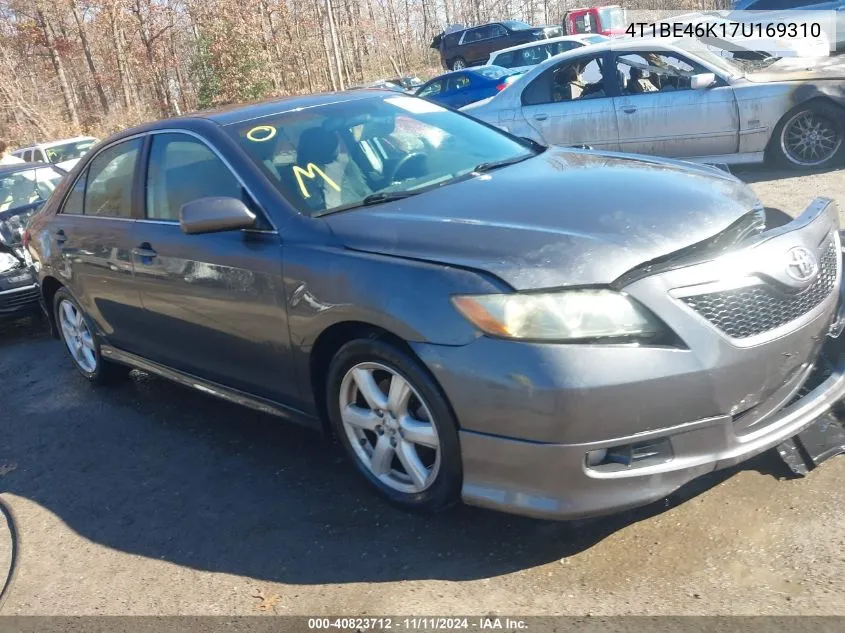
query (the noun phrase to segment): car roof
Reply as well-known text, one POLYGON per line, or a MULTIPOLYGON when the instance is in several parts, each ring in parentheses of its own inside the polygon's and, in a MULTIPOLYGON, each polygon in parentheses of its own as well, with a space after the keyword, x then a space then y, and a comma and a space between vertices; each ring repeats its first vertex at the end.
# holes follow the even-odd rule
POLYGON ((92 140, 98 140, 94 137, 90 136, 79 136, 75 137, 39 143, 21 149, 29 149, 40 148, 45 149, 69 143, 92 140))
POLYGON ((565 41, 583 41, 587 38, 598 36, 605 37, 598 34, 587 33, 583 34, 577 34, 561 36, 534 41, 513 46, 495 51, 491 55, 491 59, 503 53, 515 51, 551 43, 555 43, 565 41))
MULTIPOLYGON (((23 171, 38 168, 38 169, 49 168, 55 168, 55 165, 44 163, 12 163, 0 165, 0 176, 7 175, 19 171, 23 171)), ((56 170, 62 173, 61 170, 56 170)))
POLYGON ((165 120, 158 123, 166 123, 181 119, 207 119, 224 126, 309 108, 382 96, 397 97, 397 91, 375 88, 357 88, 342 92, 320 93, 309 95, 276 98, 251 104, 225 106, 165 120))

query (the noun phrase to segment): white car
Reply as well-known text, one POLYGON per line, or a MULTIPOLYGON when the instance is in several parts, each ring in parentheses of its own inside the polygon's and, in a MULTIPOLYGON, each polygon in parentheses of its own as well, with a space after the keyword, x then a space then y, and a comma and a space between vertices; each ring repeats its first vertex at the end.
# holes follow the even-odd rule
POLYGON ((597 34, 578 34, 551 38, 543 40, 517 45, 491 53, 486 65, 494 65, 522 72, 526 71, 549 58, 576 48, 604 42, 610 39, 605 36, 597 34))
POLYGON ((729 164, 762 162, 768 155, 790 168, 826 167, 842 159, 845 134, 845 58, 767 60, 755 65, 737 63, 714 54, 693 40, 638 39, 628 38, 577 49, 545 61, 517 79, 508 89, 491 98, 461 108, 466 113, 517 135, 548 145, 585 145, 600 149, 682 158, 700 162, 729 164))
POLYGON ((85 136, 71 138, 36 144, 16 150, 11 154, 22 159, 26 162, 35 162, 50 163, 66 171, 72 169, 81 157, 85 155, 99 140, 95 137, 85 136))

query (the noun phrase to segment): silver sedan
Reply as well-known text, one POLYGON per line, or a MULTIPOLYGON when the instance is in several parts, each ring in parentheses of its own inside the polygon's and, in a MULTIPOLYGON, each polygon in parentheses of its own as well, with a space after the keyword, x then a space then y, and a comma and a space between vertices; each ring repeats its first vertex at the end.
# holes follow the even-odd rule
POLYGON ((546 144, 587 145, 595 148, 729 164, 761 162, 768 157, 796 169, 826 167, 841 159, 845 153, 845 57, 767 60, 741 64, 714 54, 699 40, 632 39, 615 40, 566 52, 541 63, 495 97, 464 107, 464 112, 519 136, 546 144))

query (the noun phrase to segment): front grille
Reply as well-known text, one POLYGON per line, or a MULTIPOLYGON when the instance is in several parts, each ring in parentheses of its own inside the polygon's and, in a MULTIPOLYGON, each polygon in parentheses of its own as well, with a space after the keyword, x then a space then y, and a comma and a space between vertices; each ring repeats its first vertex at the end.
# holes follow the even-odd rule
POLYGON ((730 337, 740 339, 764 333, 795 320, 821 303, 835 287, 839 257, 834 240, 831 239, 820 262, 818 276, 811 286, 798 294, 789 294, 767 284, 686 297, 682 300, 730 337))
POLYGON ((0 294, 0 313, 5 312, 12 312, 31 304, 39 302, 39 292, 38 288, 31 288, 17 292, 12 292, 4 294, 0 294))

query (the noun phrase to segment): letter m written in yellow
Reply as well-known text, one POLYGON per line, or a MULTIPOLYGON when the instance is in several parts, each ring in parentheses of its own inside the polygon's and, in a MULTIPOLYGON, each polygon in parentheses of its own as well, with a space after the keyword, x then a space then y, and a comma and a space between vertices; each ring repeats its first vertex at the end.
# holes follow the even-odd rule
POLYGON ((298 182, 301 193, 304 198, 309 198, 311 194, 309 193, 303 178, 304 177, 312 180, 319 175, 323 180, 337 192, 341 191, 340 187, 321 169, 313 163, 308 163, 305 169, 297 165, 292 166, 293 172, 298 182))

